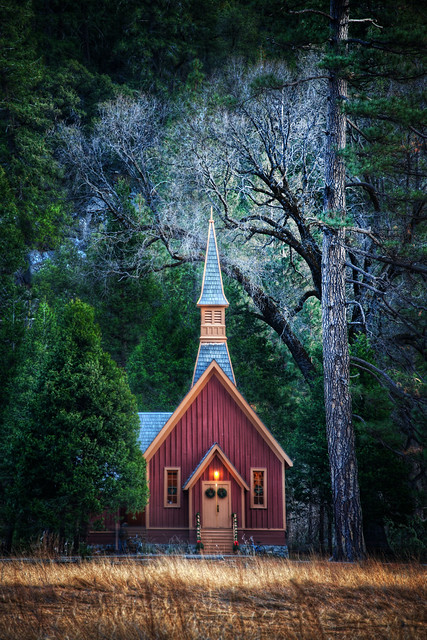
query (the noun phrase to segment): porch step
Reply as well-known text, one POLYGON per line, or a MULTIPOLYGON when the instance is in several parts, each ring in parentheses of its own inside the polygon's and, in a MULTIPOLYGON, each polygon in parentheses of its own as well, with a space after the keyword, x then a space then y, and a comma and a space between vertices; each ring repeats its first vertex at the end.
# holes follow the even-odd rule
POLYGON ((229 529, 202 529, 201 538, 204 546, 203 553, 211 555, 229 554, 233 553, 233 532, 231 528, 229 529))

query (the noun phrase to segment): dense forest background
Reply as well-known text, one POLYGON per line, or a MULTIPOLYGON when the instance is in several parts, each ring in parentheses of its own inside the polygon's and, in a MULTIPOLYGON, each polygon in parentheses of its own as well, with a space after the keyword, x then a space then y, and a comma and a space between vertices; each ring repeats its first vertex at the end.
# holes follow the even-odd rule
MULTIPOLYGON (((38 418, 53 423, 63 406, 57 398, 67 390, 54 382, 68 375, 63 366, 80 348, 122 388, 124 370, 140 411, 173 410, 189 388, 198 346, 199 318, 197 307, 209 211, 213 206, 228 301, 227 334, 238 387, 295 462, 288 478, 290 543, 296 548, 327 551, 332 546, 332 510, 322 381, 321 300, 321 236, 325 229, 346 228, 347 306, 354 425, 365 536, 368 546, 417 556, 426 552, 425 533, 425 278, 425 15, 417 2, 350 2, 350 34, 341 53, 329 49, 328 3, 316 0, 304 3, 256 0, 115 1, 4 0, 1 7, 0 188, 0 383, 3 460, 0 464, 1 522, 4 530, 21 509, 21 530, 36 531, 42 520, 33 517, 43 500, 42 487, 29 505, 29 486, 49 473, 46 466, 34 472, 38 418), (326 69, 336 68, 350 87, 341 104, 347 119, 346 172, 347 209, 345 221, 331 220, 323 208, 327 102, 326 69), (66 335, 74 339, 64 356, 66 335), (46 350, 55 354, 55 361, 46 362, 46 350)), ((101 403, 111 392, 107 384, 99 396, 101 403)))

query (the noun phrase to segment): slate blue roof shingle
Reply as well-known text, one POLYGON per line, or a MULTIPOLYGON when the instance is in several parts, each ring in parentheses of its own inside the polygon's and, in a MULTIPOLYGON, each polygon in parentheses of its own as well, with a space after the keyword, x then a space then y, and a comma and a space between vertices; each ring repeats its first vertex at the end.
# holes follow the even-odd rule
POLYGON ((221 343, 201 343, 195 370, 193 384, 194 385, 198 380, 213 360, 215 360, 234 385, 235 383, 234 376, 226 344, 227 343, 223 342, 221 343))
POLYGON ((205 262, 205 268, 201 295, 197 305, 229 305, 223 291, 218 251, 217 246, 213 221, 210 221, 209 228, 207 248, 205 262))
POLYGON ((140 412, 138 414, 140 422, 140 432, 138 438, 142 452, 145 452, 155 438, 172 415, 172 412, 140 412))

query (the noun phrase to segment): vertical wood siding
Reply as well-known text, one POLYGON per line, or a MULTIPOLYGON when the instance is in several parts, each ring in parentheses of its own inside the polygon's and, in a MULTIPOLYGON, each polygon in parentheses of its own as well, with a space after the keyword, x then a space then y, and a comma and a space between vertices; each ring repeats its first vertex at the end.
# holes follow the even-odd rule
MULTIPOLYGON (((267 509, 251 509, 249 492, 245 491, 246 529, 271 528, 275 529, 283 527, 283 497, 282 466, 280 461, 249 420, 236 404, 219 380, 213 376, 185 413, 150 461, 150 527, 192 527, 194 523, 188 523, 188 491, 181 492, 181 508, 164 508, 163 500, 164 467, 181 467, 181 479, 183 485, 213 443, 218 444, 250 487, 250 467, 261 467, 267 469, 267 509)), ((213 480, 213 470, 220 467, 223 474, 221 480, 232 480, 232 510, 238 514, 240 523, 242 522, 240 488, 220 462, 214 458, 193 489, 193 514, 201 509, 201 493, 200 486, 202 480, 213 480)))

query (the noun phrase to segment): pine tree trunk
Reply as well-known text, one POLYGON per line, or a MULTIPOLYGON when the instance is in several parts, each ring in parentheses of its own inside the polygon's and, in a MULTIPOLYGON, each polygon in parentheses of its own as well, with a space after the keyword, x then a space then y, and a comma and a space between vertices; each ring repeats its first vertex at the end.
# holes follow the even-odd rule
MULTIPOLYGON (((339 228, 324 230, 322 252, 322 315, 325 405, 328 447, 332 484, 334 524, 335 534, 334 559, 353 561, 364 556, 364 544, 352 415, 351 396, 349 386, 349 358, 345 298, 345 251, 344 247, 345 229, 338 226, 344 223, 346 211, 345 186, 345 162, 342 153, 346 145, 346 119, 341 108, 342 103, 347 97, 347 81, 332 69, 329 73, 329 88, 327 138, 325 165, 325 194, 324 209, 326 217, 335 221, 339 228)), ((331 0, 331 45, 333 53, 342 53, 343 43, 348 37, 349 0, 331 0)))

